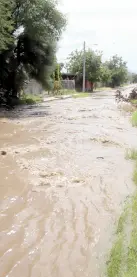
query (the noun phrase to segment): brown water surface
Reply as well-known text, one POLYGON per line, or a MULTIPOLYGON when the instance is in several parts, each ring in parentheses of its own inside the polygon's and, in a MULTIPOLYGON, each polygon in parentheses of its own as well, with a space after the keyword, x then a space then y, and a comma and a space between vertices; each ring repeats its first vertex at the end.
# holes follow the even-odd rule
POLYGON ((0 185, 0 277, 101 277, 104 270, 108 251, 111 244, 113 234, 115 230, 115 225, 123 207, 126 197, 132 194, 134 187, 131 180, 133 165, 125 159, 125 150, 130 147, 135 147, 137 132, 130 124, 128 115, 118 110, 111 92, 95 94, 91 97, 79 99, 70 99, 47 103, 27 108, 21 108, 16 111, 3 113, 0 120, 0 149, 7 151, 7 155, 0 157, 0 174, 1 178, 0 185))

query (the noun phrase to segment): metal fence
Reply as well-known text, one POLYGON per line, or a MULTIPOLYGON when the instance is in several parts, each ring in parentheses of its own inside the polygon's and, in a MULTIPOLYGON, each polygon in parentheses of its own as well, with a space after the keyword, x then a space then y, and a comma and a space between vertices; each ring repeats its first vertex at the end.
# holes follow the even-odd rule
POLYGON ((62 89, 75 90, 75 80, 61 80, 61 85, 62 89))
POLYGON ((25 84, 23 90, 25 94, 35 94, 33 95, 37 94, 41 94, 43 92, 43 88, 42 87, 38 82, 33 79, 30 80, 30 81, 25 84))
MULTIPOLYGON (((23 88, 23 92, 26 94, 41 94, 43 92, 43 88, 42 87, 38 82, 33 79, 30 80, 30 81, 25 84, 23 88)), ((58 89, 61 90, 59 89, 70 90, 75 90, 75 80, 61 80, 61 82, 56 81, 54 85, 54 90, 58 89)))

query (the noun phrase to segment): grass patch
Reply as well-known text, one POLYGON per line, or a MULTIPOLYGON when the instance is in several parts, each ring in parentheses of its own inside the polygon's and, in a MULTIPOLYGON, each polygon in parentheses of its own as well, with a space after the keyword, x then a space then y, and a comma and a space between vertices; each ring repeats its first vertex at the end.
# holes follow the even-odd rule
POLYGON ((43 100, 42 96, 38 95, 34 95, 28 94, 27 95, 23 95, 19 100, 19 103, 17 104, 22 105, 31 105, 39 103, 41 103, 43 100))
POLYGON ((68 95, 72 95, 76 93, 76 90, 64 89, 59 89, 61 90, 56 90, 49 92, 49 95, 52 96, 57 96, 68 95))
POLYGON ((131 103, 136 105, 137 103, 137 99, 133 99, 130 101, 131 103))
POLYGON ((97 92, 95 91, 112 91, 112 88, 110 87, 98 87, 93 91, 97 92))
MULTIPOLYGON (((132 198, 132 201, 130 205, 126 205, 124 211, 119 220, 116 235, 116 241, 113 246, 110 255, 110 259, 107 266, 107 277, 136 277, 137 275, 137 190, 135 194, 132 198), (131 219, 131 232, 126 233, 127 228, 127 224, 130 224, 127 219, 128 219, 129 216, 131 219), (127 241, 125 236, 129 236, 129 240, 127 241)), ((137 150, 133 149, 130 149, 126 154, 126 159, 130 159, 135 161, 135 168, 133 174, 133 180, 136 185, 137 185, 137 150)))
POLYGON ((118 222, 118 224, 116 234, 116 240, 111 250, 110 254, 110 258, 107 264, 107 277, 118 277, 121 271, 121 267, 123 258, 125 253, 124 252, 124 238, 125 240, 124 228, 125 224, 128 214, 127 206, 125 206, 125 208, 118 222))
POLYGON ((132 150, 128 150, 128 152, 126 154, 126 158, 129 159, 136 161, 134 170, 133 175, 133 181, 137 186, 137 150, 135 149, 130 149, 132 150))
POLYGON ((123 276, 128 277, 136 277, 137 275, 137 193, 136 193, 133 198, 132 201, 132 230, 131 234, 130 243, 128 248, 127 261, 127 271, 125 275, 123 276))
POLYGON ((88 93, 84 92, 86 93, 80 92, 82 93, 77 93, 73 95, 73 98, 82 98, 91 96, 92 93, 88 93))
POLYGON ((76 91, 74 90, 64 89, 60 91, 60 95, 72 95, 76 93, 76 91))
POLYGON ((131 122, 132 120, 132 125, 133 127, 137 127, 137 111, 133 112, 131 122))
POLYGON ((121 264, 122 260, 122 255, 123 243, 124 239, 122 235, 119 235, 111 251, 110 257, 110 261, 108 262, 107 275, 109 277, 117 277, 120 271, 121 264))
POLYGON ((131 149, 127 151, 126 155, 126 159, 137 160, 137 150, 135 149, 131 149))
MULTIPOLYGON (((132 199, 131 205, 127 207, 122 216, 120 217, 116 234, 116 241, 113 246, 110 255, 110 259, 108 263, 107 270, 107 277, 136 277, 137 275, 137 189, 132 199), (131 232, 130 230, 127 234, 126 231, 129 223, 127 219, 129 216, 131 219, 131 232), (126 239, 126 234, 128 235, 129 240, 126 239)), ((135 166, 132 179, 136 186, 137 184, 137 149, 131 149, 127 151, 126 155, 126 159, 130 159, 135 161, 135 166)), ((135 111, 132 115, 132 125, 137 127, 137 111, 135 111)), ((135 104, 137 100, 132 100, 131 103, 135 104)))
POLYGON ((133 180, 136 185, 137 185, 137 163, 136 161, 136 165, 133 175, 133 180))
POLYGON ((128 207, 126 204, 124 211, 120 217, 118 223, 117 230, 116 234, 122 234, 124 230, 124 226, 126 219, 128 215, 128 207))

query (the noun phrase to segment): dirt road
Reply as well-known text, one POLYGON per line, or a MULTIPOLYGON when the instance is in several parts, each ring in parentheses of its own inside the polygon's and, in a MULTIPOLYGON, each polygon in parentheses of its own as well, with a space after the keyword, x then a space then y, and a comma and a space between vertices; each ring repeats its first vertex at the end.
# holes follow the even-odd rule
POLYGON ((134 189, 131 179, 133 167, 131 163, 125 159, 125 149, 136 146, 137 131, 131 126, 128 116, 118 110, 111 92, 94 94, 91 98, 70 99, 43 104, 25 109, 21 109, 17 112, 3 114, 0 120, 0 148, 7 151, 7 155, 0 157, 0 174, 1 178, 0 187, 0 277, 102 277, 109 248, 110 248, 116 224, 127 196, 131 195, 134 189))

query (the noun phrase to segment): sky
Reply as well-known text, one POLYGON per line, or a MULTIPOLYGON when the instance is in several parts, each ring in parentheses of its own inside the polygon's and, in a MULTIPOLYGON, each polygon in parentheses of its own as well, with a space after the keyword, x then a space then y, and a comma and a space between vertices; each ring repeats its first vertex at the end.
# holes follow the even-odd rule
POLYGON ((122 56, 127 63, 129 70, 133 72, 137 72, 137 1, 135 0, 84 0, 80 2, 80 0, 60 0, 59 8, 62 12, 66 14, 67 20, 67 25, 66 29, 63 33, 62 37, 59 43, 57 56, 59 62, 65 62, 69 54, 76 49, 80 50, 83 46, 83 42, 86 41, 86 47, 94 50, 98 50, 103 51, 103 60, 108 59, 115 54, 122 56))

